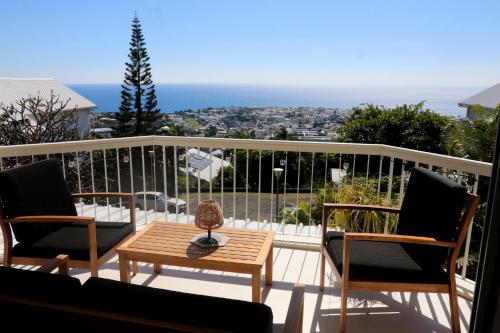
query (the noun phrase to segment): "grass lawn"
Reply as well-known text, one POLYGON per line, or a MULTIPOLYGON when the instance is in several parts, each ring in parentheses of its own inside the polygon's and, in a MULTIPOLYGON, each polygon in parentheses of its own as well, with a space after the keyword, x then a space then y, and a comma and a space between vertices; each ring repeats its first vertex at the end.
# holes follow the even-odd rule
MULTIPOLYGON (((224 215, 226 218, 236 215, 236 219, 245 219, 246 196, 246 192, 236 192, 234 196, 232 192, 224 192, 223 201, 221 193, 212 193, 212 199, 218 201, 223 209, 224 215), (233 209, 233 198, 235 198, 235 212, 233 209)), ((276 194, 266 193, 260 193, 260 219, 261 221, 265 219, 269 221, 271 218, 271 204, 273 209, 272 215, 274 220, 276 205, 276 194)), ((248 213, 247 217, 251 220, 257 220, 259 200, 259 193, 248 192, 248 213)), ((198 192, 189 194, 189 204, 190 214, 195 215, 198 207, 198 192)), ((297 193, 287 193, 285 199, 287 204, 296 205, 297 201, 297 193)), ((310 198, 310 193, 298 193, 299 202, 304 201, 309 202, 310 198)), ((209 200, 209 193, 200 193, 200 200, 209 200)), ((284 202, 284 198, 283 193, 279 193, 279 206, 281 207, 284 202)), ((188 201, 185 193, 179 195, 179 198, 188 201)))

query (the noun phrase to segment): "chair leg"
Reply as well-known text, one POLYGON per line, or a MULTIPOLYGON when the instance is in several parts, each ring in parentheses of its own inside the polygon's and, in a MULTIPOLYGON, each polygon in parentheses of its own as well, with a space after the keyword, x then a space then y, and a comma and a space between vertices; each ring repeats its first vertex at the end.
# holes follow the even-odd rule
POLYGON ((5 267, 11 267, 11 259, 10 255, 6 254, 4 254, 3 260, 2 260, 4 268, 5 267))
POLYGON ((347 302, 348 290, 345 283, 342 282, 341 298, 340 313, 340 329, 339 333, 345 333, 346 328, 347 312, 347 302))
POLYGON ((452 331, 455 333, 459 333, 461 332, 460 321, 459 310, 458 301, 458 297, 455 283, 451 283, 453 284, 450 286, 449 301, 450 305, 451 321, 452 331))
POLYGON ((92 262, 91 260, 90 265, 90 269, 92 278, 93 277, 98 277, 98 266, 97 262, 92 262))
POLYGON ((320 271, 320 291, 324 291, 325 277, 325 257, 322 251, 321 253, 320 271))

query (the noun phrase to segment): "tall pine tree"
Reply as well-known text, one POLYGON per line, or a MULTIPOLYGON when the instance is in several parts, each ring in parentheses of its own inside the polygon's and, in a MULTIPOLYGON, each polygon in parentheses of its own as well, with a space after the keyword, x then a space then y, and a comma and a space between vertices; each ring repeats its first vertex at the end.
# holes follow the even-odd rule
POLYGON ((122 137, 155 134, 159 126, 160 110, 157 106, 155 87, 152 80, 151 72, 151 68, 140 23, 139 19, 136 14, 132 22, 132 33, 130 45, 129 62, 126 63, 125 78, 122 85, 121 98, 121 104, 116 117, 119 123, 119 127, 117 128, 116 135, 122 137))

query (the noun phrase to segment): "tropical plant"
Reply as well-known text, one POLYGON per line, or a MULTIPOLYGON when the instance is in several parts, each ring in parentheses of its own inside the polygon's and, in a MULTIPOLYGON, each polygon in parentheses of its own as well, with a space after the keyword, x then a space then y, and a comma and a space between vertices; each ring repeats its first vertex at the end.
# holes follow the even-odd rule
POLYGON ((298 206, 288 204, 284 207, 280 209, 277 219, 276 219, 278 223, 282 223, 300 225, 300 224, 304 225, 308 225, 310 221, 315 224, 310 218, 309 209, 309 204, 305 202, 299 202, 298 206))
POLYGON ((495 145, 495 141, 500 113, 500 104, 494 112, 489 111, 478 105, 473 107, 476 117, 474 120, 461 118, 456 120, 448 126, 444 132, 444 138, 445 144, 448 154, 465 158, 478 160, 490 163, 493 159, 495 145))
MULTIPOLYGON (((385 232, 392 233, 396 230, 397 217, 392 214, 389 214, 371 211, 351 210, 334 210, 328 217, 328 226, 342 229, 351 232, 366 232, 381 233, 385 232)), ((383 194, 377 195, 375 178, 366 185, 365 181, 354 180, 353 185, 343 185, 339 188, 335 190, 335 188, 325 189, 325 194, 333 200, 324 202, 346 203, 362 205, 371 205, 394 206, 386 200, 383 194)), ((322 203, 324 199, 320 194, 316 200, 322 203)))

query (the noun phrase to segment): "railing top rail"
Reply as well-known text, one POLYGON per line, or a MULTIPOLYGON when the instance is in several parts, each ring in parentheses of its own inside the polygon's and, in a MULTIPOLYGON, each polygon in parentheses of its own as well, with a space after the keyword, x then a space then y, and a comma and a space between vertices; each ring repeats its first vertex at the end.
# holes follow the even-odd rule
POLYGON ((307 152, 341 154, 379 155, 423 163, 450 169, 460 170, 489 177, 491 173, 491 163, 488 163, 432 153, 397 147, 378 144, 343 143, 331 142, 315 142, 272 140, 238 139, 194 137, 150 136, 89 140, 53 143, 4 146, 0 146, 0 158, 20 156, 67 153, 82 151, 123 148, 138 146, 151 146, 149 145, 192 147, 261 150, 270 150, 296 152, 307 152))

